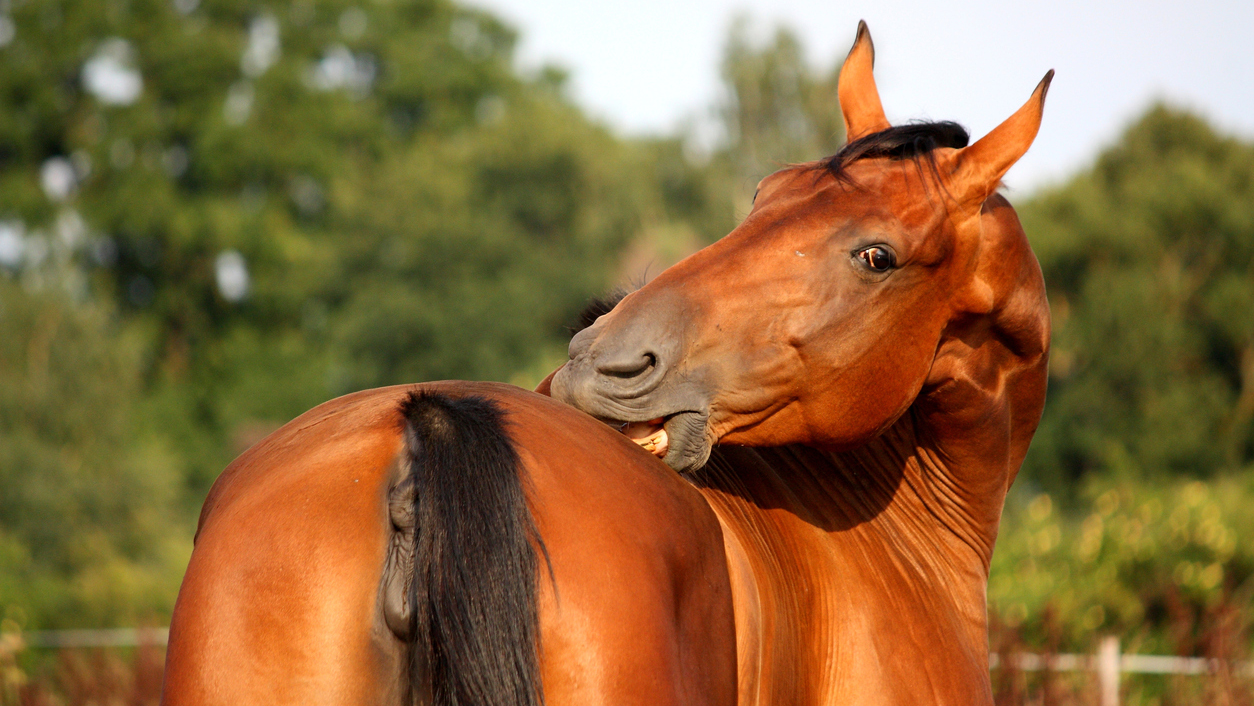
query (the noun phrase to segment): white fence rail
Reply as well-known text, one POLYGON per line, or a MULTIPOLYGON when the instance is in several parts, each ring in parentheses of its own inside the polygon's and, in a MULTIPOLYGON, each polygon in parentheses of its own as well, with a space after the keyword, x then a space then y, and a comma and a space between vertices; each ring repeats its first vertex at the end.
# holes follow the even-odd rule
MULTIPOLYGON (((1098 677, 1101 706, 1118 706, 1121 675, 1125 673, 1193 675, 1217 674, 1227 668, 1236 676, 1254 678, 1254 662, 1238 662, 1227 664, 1218 659, 1136 654, 1120 654, 1119 638, 1108 636, 1101 639, 1097 654, 1065 654, 1043 655, 1028 653, 1013 653, 1007 660, 1014 668, 1025 671, 1095 671, 1098 677)), ((1002 665, 1001 655, 991 654, 989 668, 996 669, 1002 665)))

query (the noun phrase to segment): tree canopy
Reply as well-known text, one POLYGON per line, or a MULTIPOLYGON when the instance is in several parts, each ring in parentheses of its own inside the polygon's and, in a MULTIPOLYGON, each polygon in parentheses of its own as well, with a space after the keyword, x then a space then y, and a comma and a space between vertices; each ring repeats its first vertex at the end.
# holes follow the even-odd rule
POLYGON ((683 233, 694 242, 708 242, 730 221, 675 138, 623 141, 586 116, 564 96, 562 71, 549 67, 528 75, 513 67, 514 32, 490 15, 443 0, 254 2, 239 0, 17 0, 0 4, 0 307, 3 328, 0 475, 8 484, 0 505, 0 606, 20 606, 35 626, 133 622, 140 609, 167 611, 200 500, 221 467, 261 434, 330 397, 366 387, 444 378, 534 381, 564 356, 567 322, 618 274, 618 253, 646 233, 683 233), (68 610, 44 586, 82 584, 96 565, 117 575, 151 569, 162 556, 169 560, 160 597, 97 601, 97 610, 68 610), (183 554, 157 551, 173 535, 183 554))
POLYGON ((1044 420, 1033 444, 1025 474, 1048 489, 1064 492, 1092 473, 1141 480, 1183 474, 1205 478, 1221 471, 1248 467, 1254 460, 1254 219, 1254 145, 1218 134, 1199 117, 1161 105, 1153 107, 1086 171, 1024 203, 1019 210, 1045 274, 1054 322, 1050 388, 1044 420))

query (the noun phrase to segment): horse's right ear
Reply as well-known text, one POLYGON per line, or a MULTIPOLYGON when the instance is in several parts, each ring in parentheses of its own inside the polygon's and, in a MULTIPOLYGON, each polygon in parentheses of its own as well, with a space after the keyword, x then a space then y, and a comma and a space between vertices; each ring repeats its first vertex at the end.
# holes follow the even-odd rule
POLYGON ((873 76, 874 48, 866 21, 860 21, 855 42, 840 70, 838 82, 838 98, 845 123, 846 141, 850 142, 865 136, 891 127, 884 112, 873 76))
POLYGON ((957 152, 951 179, 951 187, 958 201, 977 209, 997 189, 1001 179, 1015 162, 1024 155, 1034 140, 1040 127, 1046 95, 1054 74, 1052 68, 1040 82, 1029 99, 1016 113, 974 144, 957 152))

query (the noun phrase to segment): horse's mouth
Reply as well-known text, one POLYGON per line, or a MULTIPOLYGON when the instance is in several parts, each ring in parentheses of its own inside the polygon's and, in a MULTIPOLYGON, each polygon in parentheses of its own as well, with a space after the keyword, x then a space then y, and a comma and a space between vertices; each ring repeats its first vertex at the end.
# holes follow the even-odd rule
POLYGON ((707 415, 699 412, 684 411, 653 419, 646 422, 628 422, 613 424, 619 431, 647 451, 665 462, 677 471, 686 472, 703 465, 709 453, 709 444, 705 437, 707 415))
POLYGON ((660 458, 664 459, 669 449, 669 436, 665 427, 665 418, 660 417, 647 422, 625 423, 620 427, 620 431, 630 439, 647 451, 660 458))

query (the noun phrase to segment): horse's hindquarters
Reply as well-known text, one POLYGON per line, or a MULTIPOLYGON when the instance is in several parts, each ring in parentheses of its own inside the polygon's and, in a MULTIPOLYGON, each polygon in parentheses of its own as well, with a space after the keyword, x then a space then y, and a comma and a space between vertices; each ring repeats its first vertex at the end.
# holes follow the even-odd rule
POLYGON ((382 627, 375 601, 388 532, 385 498, 396 471, 394 460, 400 439, 390 398, 361 394, 331 402, 297 419, 240 457, 224 472, 206 501, 195 549, 178 598, 171 626, 163 700, 167 704, 366 704, 399 702, 397 674, 402 672, 400 644, 382 627))
POLYGON ((399 642, 384 629, 373 628, 379 568, 373 541, 361 543, 368 550, 354 555, 351 545, 318 533, 301 537, 299 542, 285 542, 262 530, 228 538, 208 536, 199 544, 183 584, 172 623, 163 693, 165 704, 369 704, 398 703, 404 653, 399 642))
MULTIPOLYGON (((384 618, 388 548, 396 531, 388 509, 389 496, 410 471, 398 406, 411 387, 364 392, 323 405, 286 426, 230 465, 211 492, 172 622, 163 702, 167 704, 397 704, 434 690, 409 684, 410 644, 397 638, 384 618)), ((655 459, 591 418, 546 398, 503 385, 446 383, 422 386, 453 398, 474 395, 489 399, 504 411, 504 425, 518 453, 527 501, 552 565, 552 580, 542 555, 537 575, 517 578, 538 583, 540 639, 539 670, 547 704, 733 704, 736 696, 734 625, 719 523, 696 491, 655 459)), ((475 468, 465 468, 448 481, 476 488, 475 468)))

